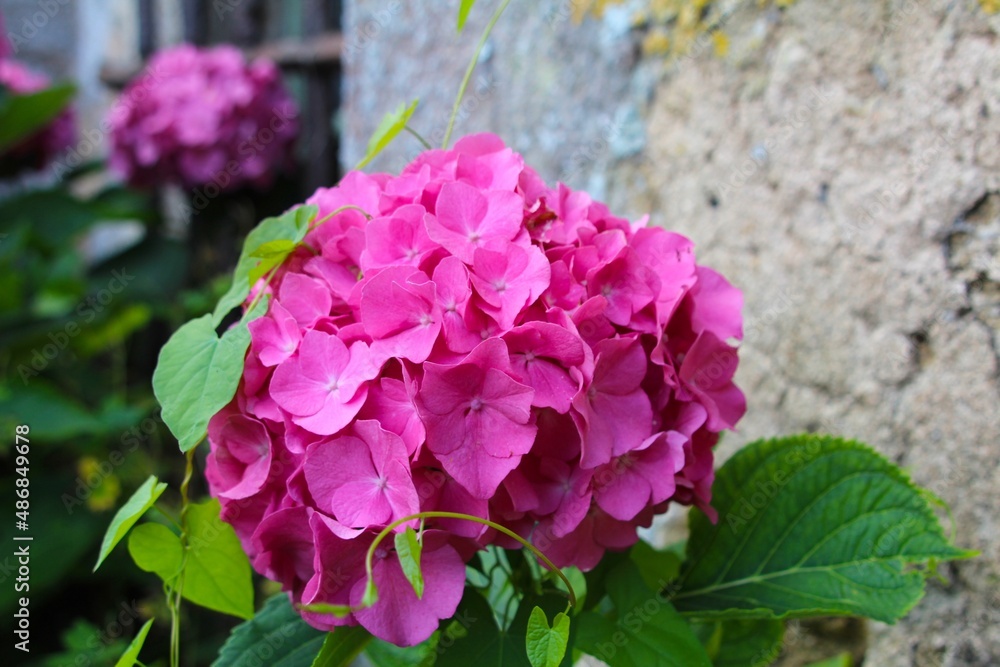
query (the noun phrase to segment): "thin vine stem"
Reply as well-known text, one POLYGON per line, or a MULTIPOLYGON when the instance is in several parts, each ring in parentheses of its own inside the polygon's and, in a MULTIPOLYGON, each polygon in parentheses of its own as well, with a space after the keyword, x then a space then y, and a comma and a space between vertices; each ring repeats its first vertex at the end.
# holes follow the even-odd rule
POLYGON ((416 138, 422 145, 425 149, 429 150, 433 148, 433 147, 424 137, 411 127, 409 125, 405 125, 403 129, 416 138))
POLYGON ((492 528, 517 541, 530 551, 552 571, 556 573, 567 587, 569 598, 569 607, 575 607, 577 603, 576 595, 572 584, 562 571, 540 550, 515 532, 499 524, 489 520, 461 513, 442 511, 426 511, 401 518, 385 527, 376 537, 368 549, 365 562, 366 574, 369 584, 374 581, 373 576, 373 558, 378 545, 396 528, 410 521, 435 518, 466 520, 472 521, 492 528))
POLYGON ((182 565, 177 581, 177 585, 171 589, 171 594, 168 595, 168 604, 171 614, 170 667, 180 667, 180 608, 184 578, 184 566, 186 562, 188 545, 187 540, 188 536, 187 515, 189 507, 189 488, 193 473, 193 456, 196 448, 191 448, 186 454, 186 463, 184 477, 180 486, 181 501, 180 520, 180 538, 183 556, 182 565))
POLYGON ((467 68, 453 107, 443 142, 442 147, 447 150, 460 107, 465 93, 486 42, 495 25, 509 4, 511 0, 504 0, 492 17, 480 38, 473 56, 467 68))

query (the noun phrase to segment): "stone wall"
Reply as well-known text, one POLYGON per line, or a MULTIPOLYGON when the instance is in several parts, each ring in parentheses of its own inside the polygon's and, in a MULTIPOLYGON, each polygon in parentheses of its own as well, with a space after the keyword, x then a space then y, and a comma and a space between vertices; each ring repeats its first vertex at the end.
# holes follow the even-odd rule
MULTIPOLYGON (((570 19, 572 1, 511 4, 475 74, 480 83, 463 112, 457 134, 488 129, 499 133, 547 177, 590 189, 625 214, 652 212, 654 221, 686 234, 698 244, 700 261, 718 268, 746 292, 747 333, 739 376, 751 405, 739 434, 726 439, 723 456, 751 438, 817 429, 865 440, 908 469, 916 480, 952 504, 959 544, 983 551, 979 558, 941 568, 947 582, 930 582, 927 598, 896 627, 874 624, 864 632, 841 633, 869 666, 1000 665, 1000 72, 1000 19, 984 15, 974 0, 800 0, 788 10, 764 12, 746 1, 725 25, 733 46, 721 60, 705 49, 671 63, 637 55, 640 35, 630 28, 628 7, 576 26, 570 19)), ((492 3, 480 2, 464 35, 455 36, 453 3, 360 0, 347 3, 348 75, 343 123, 345 167, 355 164, 381 115, 404 100, 421 97, 413 125, 439 141, 462 71, 492 3)), ((420 148, 405 135, 372 167, 396 170, 420 148)), ((818 624, 802 631, 813 637, 789 646, 785 664, 801 664, 802 649, 844 628, 818 624)))

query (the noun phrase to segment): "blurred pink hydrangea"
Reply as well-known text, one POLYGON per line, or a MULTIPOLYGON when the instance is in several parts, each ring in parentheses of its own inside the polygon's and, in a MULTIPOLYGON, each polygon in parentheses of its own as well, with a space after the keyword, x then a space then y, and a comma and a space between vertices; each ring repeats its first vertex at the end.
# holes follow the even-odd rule
POLYGON ((239 50, 228 45, 202 49, 187 44, 155 53, 141 75, 129 83, 110 113, 112 145, 110 164, 134 186, 147 186, 165 182, 193 188, 213 183, 221 192, 247 185, 267 188, 276 173, 291 165, 294 140, 298 133, 298 109, 282 82, 280 71, 274 63, 260 58, 248 64, 239 50))
MULTIPOLYGON (((71 145, 75 137, 75 125, 74 114, 70 108, 66 108, 49 123, 25 139, 3 151, 0 157, 3 172, 18 171, 25 168, 32 169, 42 169, 71 145)), ((50 87, 51 82, 48 77, 32 70, 19 61, 9 58, 0 57, 0 87, 6 88, 12 94, 28 94, 38 92, 50 87)), ((0 39, 0 43, 7 45, 7 39, 0 39)))
MULTIPOLYGON (((451 150, 427 150, 397 176, 351 172, 336 187, 319 190, 307 201, 320 209, 302 247, 281 267, 268 287, 272 296, 267 314, 250 323, 251 343, 237 396, 210 422, 207 479, 258 572, 283 584, 295 603, 360 605, 365 589, 364 554, 380 529, 418 511, 451 511, 491 519, 529 539, 559 565, 593 569, 607 549, 625 549, 637 541, 637 531, 672 502, 697 505, 712 516, 713 450, 721 430, 732 428, 745 411, 745 397, 732 381, 738 358, 732 343, 742 337, 742 294, 717 273, 696 264, 691 242, 680 235, 617 217, 584 192, 548 186, 500 138, 487 134, 465 137, 451 150)), ((320 628, 359 623, 375 635, 399 645, 418 644, 454 613, 462 595, 466 561, 490 543, 513 549, 517 542, 471 521, 427 519, 421 563, 426 584, 422 599, 411 588, 389 541, 380 545, 373 575, 380 595, 377 604, 342 618, 304 611, 305 620, 320 628)))

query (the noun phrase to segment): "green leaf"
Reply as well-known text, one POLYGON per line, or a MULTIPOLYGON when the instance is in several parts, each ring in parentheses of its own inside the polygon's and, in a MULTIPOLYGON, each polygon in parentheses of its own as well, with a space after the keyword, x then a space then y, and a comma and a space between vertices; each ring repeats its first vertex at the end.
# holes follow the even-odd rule
POLYGON ((432 667, 436 654, 435 650, 440 635, 437 631, 427 640, 415 646, 405 647, 400 647, 375 637, 365 647, 365 655, 369 662, 376 667, 432 667))
MULTIPOLYGON (((280 216, 264 219, 246 236, 240 256, 233 274, 233 280, 229 289, 219 301, 213 315, 213 325, 217 327, 229 312, 243 304, 256 280, 252 279, 252 273, 264 263, 275 259, 275 253, 281 246, 272 244, 277 241, 283 241, 294 244, 290 252, 303 240, 318 212, 317 206, 298 206, 280 216), (269 254, 263 261, 256 253, 269 254)), ((270 266, 278 266, 287 256, 287 252, 282 258, 270 266)), ((262 276, 265 271, 259 273, 257 277, 262 276)))
POLYGON ((245 619, 250 619, 254 612, 251 570, 249 562, 232 527, 220 519, 220 503, 215 499, 203 503, 190 505, 186 516, 188 529, 188 551, 183 573, 182 596, 194 603, 216 611, 233 615, 245 619))
POLYGON ((366 584, 365 590, 361 602, 361 607, 370 607, 377 603, 378 599, 378 591, 375 583, 373 579, 369 579, 366 584))
POLYGON ((183 559, 183 548, 179 537, 164 525, 157 523, 146 523, 135 527, 129 536, 128 545, 128 550, 137 566, 144 571, 155 573, 166 582, 174 578, 180 571, 183 559))
POLYGON ((131 642, 126 650, 116 663, 115 667, 132 667, 136 664, 138 656, 143 646, 149 631, 153 623, 153 619, 149 619, 140 629, 137 635, 131 642))
POLYGON ((402 104, 393 112, 386 114, 382 119, 369 141, 365 157, 356 165, 355 169, 360 169, 367 165, 380 153, 384 150, 399 133, 403 131, 416 109, 419 100, 415 99, 408 105, 402 104))
POLYGON ((806 667, 853 667, 853 660, 850 653, 845 652, 831 658, 817 662, 811 663, 806 667))
POLYGON ((153 378, 153 391, 162 407, 161 417, 177 439, 182 452, 186 452, 196 446, 205 436, 209 419, 233 399, 243 372, 244 357, 250 342, 249 330, 243 322, 225 332, 221 338, 216 335, 212 315, 206 314, 185 324, 175 332, 161 350, 153 378))
POLYGON ((145 513, 152 506, 167 487, 167 483, 160 483, 155 476, 151 475, 133 494, 125 504, 118 510, 107 529, 101 547, 98 559, 93 569, 95 572, 108 555, 129 530, 145 513))
POLYGON ((647 667, 651 665, 666 667, 711 667, 711 660, 686 621, 660 592, 650 589, 645 583, 636 565, 628 559, 615 567, 608 575, 606 587, 615 611, 614 617, 595 612, 584 612, 578 617, 577 648, 602 660, 612 667, 647 667))
POLYGON ((279 593, 268 599, 258 613, 251 619, 235 627, 211 667, 260 667, 263 663, 275 667, 310 667, 323 645, 327 634, 309 626, 291 606, 287 594, 279 593))
POLYGON ((34 133, 54 119, 67 105, 75 93, 75 87, 69 84, 61 84, 34 93, 13 95, 9 94, 3 97, 3 102, 0 106, 0 151, 31 137, 34 133))
POLYGON ((892 624, 921 599, 926 574, 912 566, 974 555, 950 545, 925 498, 901 470, 871 449, 859 443, 821 436, 799 436, 755 443, 741 450, 719 470, 712 493, 720 518, 714 526, 703 513, 692 513, 690 538, 679 591, 673 601, 681 612, 710 618, 787 618, 820 615, 861 615, 892 624))
POLYGON ((462 0, 460 6, 457 18, 457 31, 462 32, 464 28, 471 10, 476 0, 462 0))
POLYGON ((769 665, 777 659, 783 647, 784 623, 780 621, 761 619, 739 619, 717 622, 696 623, 693 627, 696 635, 705 634, 708 641, 703 641, 715 667, 746 667, 750 665, 769 665))
POLYGON ((404 574, 413 587, 418 599, 423 597, 424 583, 420 566, 422 546, 415 531, 408 526, 404 532, 395 534, 394 538, 395 548, 404 574))
POLYGON ((350 605, 343 605, 323 603, 313 603, 309 604, 302 604, 298 605, 298 610, 321 614, 329 614, 339 618, 343 618, 351 614, 353 610, 350 605))
POLYGON ((629 557, 637 566, 640 574, 648 587, 653 590, 661 590, 665 588, 679 576, 681 564, 681 558, 671 550, 657 550, 643 540, 639 540, 629 552, 629 557))
POLYGON ((546 613, 539 607, 535 606, 530 613, 526 636, 526 650, 532 667, 558 667, 564 658, 569 640, 570 620, 566 614, 562 613, 557 614, 550 629, 546 613))
POLYGON ((328 633, 319 654, 312 663, 312 667, 349 667, 371 639, 371 635, 360 626, 341 626, 332 632, 328 633))

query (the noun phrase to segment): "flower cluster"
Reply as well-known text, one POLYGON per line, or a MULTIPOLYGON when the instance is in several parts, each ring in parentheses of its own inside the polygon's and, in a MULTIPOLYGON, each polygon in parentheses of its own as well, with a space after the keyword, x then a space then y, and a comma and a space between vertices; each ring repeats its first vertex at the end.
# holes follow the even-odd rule
MULTIPOLYGON (((637 541, 637 531, 672 501, 709 508, 716 434, 733 426, 745 410, 744 396, 732 381, 738 357, 730 342, 741 337, 741 294, 715 272, 696 265, 690 241, 674 233, 616 217, 583 192, 547 187, 519 156, 491 134, 462 139, 453 150, 425 151, 398 176, 352 172, 336 187, 317 191, 310 200, 320 211, 303 244, 273 276, 268 313, 250 323, 251 343, 237 396, 209 424, 208 481, 258 571, 282 583, 297 603, 359 606, 365 590, 364 556, 379 529, 422 510, 456 512, 492 520, 529 539, 559 565, 592 569, 607 549, 624 549, 637 541)), ((421 563, 426 591, 416 597, 388 540, 377 549, 374 576, 380 601, 343 619, 305 611, 306 620, 320 628, 358 622, 377 636, 404 646, 421 641, 455 610, 463 592, 465 561, 489 544, 516 548, 517 542, 477 523, 449 518, 426 520, 421 563)))
POLYGON ((276 172, 290 164, 293 144, 298 132, 298 109, 282 83, 280 72, 274 63, 260 58, 248 64, 239 50, 228 45, 202 49, 185 44, 156 53, 143 73, 128 85, 110 115, 112 146, 110 164, 136 187, 168 182, 191 188, 213 184, 222 192, 246 185, 268 187, 276 172))
MULTIPOLYGON (((50 122, 31 135, 5 150, 0 158, 0 171, 6 172, 19 170, 24 168, 35 169, 42 169, 61 153, 69 147, 75 137, 75 124, 73 112, 68 108, 61 112, 50 122)), ((29 94, 44 90, 51 85, 49 78, 32 70, 17 60, 0 56, 0 88, 4 88, 13 94, 29 94)), ((0 39, 0 43, 6 44, 6 39, 0 39)))

